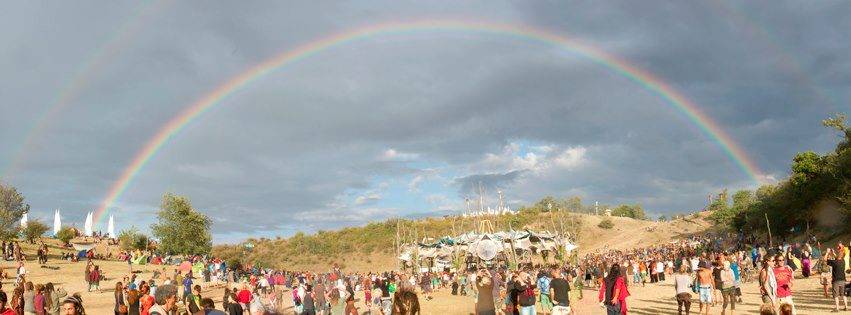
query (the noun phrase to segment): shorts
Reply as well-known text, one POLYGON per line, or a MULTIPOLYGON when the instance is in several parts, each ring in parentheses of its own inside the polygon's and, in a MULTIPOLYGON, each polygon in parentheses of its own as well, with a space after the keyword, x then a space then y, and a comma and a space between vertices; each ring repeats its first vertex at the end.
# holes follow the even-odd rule
POLYGON ((711 286, 707 285, 701 285, 699 288, 699 299, 700 303, 711 303, 712 301, 712 290, 711 286))
POLYGON ((847 282, 839 280, 841 281, 836 281, 832 282, 832 289, 833 297, 835 298, 844 296, 845 288, 845 283, 847 282))
POLYGON ((553 309, 553 304, 548 294, 540 294, 540 303, 543 310, 546 311, 553 309))

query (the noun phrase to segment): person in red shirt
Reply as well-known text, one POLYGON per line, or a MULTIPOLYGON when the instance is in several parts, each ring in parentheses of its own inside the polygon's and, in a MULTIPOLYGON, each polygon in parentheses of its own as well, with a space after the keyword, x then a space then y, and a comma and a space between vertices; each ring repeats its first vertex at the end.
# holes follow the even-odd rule
POLYGON ((785 258, 780 255, 776 255, 774 260, 775 264, 773 271, 776 279, 777 287, 777 299, 780 304, 789 304, 792 308, 792 313, 795 314, 795 310, 794 303, 792 299, 793 272, 790 267, 785 264, 785 258))
POLYGON ((248 310, 248 307, 251 301, 252 295, 250 291, 248 290, 248 286, 244 284, 243 283, 241 290, 238 292, 237 297, 237 302, 242 306, 243 310, 248 310))
POLYGON ((8 301, 6 293, 2 291, 0 291, 0 315, 15 315, 16 313, 11 309, 6 306, 8 301))

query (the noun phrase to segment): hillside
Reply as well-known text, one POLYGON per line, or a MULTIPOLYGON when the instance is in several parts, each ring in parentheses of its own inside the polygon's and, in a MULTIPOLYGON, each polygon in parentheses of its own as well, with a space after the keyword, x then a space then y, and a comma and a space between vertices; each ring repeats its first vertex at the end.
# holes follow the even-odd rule
MULTIPOLYGON (((267 239, 251 239, 241 244, 214 246, 213 255, 233 260, 256 263, 262 266, 282 267, 287 269, 324 271, 336 263, 346 270, 367 271, 389 270, 396 268, 394 243, 398 224, 401 243, 407 243, 427 237, 434 238, 476 230, 476 219, 449 217, 445 218, 428 218, 414 221, 393 219, 360 227, 352 227, 334 231, 321 231, 312 235, 299 233, 289 238, 267 239), (247 249, 244 244, 252 244, 253 248, 247 249)), ((706 219, 706 214, 695 214, 683 219, 663 222, 649 221, 620 217, 609 217, 615 225, 612 229, 604 229, 597 226, 605 217, 585 214, 525 212, 520 214, 499 216, 491 219, 495 230, 522 229, 561 231, 575 235, 581 253, 604 248, 629 248, 665 242, 675 238, 706 231, 714 225, 706 219)))

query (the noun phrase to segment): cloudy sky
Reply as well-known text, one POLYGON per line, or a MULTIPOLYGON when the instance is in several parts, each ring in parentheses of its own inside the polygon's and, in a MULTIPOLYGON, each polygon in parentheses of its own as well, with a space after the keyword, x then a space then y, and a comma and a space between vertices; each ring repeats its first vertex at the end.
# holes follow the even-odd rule
MULTIPOLYGON (((413 32, 390 32, 338 45, 276 70, 240 89, 175 135, 146 165, 112 206, 119 229, 133 225, 146 230, 165 191, 189 196, 196 207, 213 217, 215 242, 234 242, 250 236, 286 235, 360 224, 394 216, 440 215, 464 210, 464 200, 480 182, 490 194, 500 188, 514 207, 548 196, 580 196, 588 203, 640 203, 654 216, 702 208, 708 193, 757 185, 726 155, 720 145, 656 93, 589 59, 552 44, 494 33, 435 29, 413 32)), ((490 22, 537 29, 585 42, 656 76, 696 104, 738 143, 768 178, 784 178, 792 155, 801 150, 829 151, 839 138, 819 122, 833 112, 851 112, 851 2, 843 1, 519 1, 364 1, 337 3, 322 1, 197 2, 197 1, 6 2, 0 16, 0 140, 0 180, 19 188, 33 207, 32 217, 47 218, 60 207, 66 222, 80 224, 88 210, 96 209, 145 143, 175 115, 228 80, 267 59, 315 40, 372 25, 437 19, 490 22)))

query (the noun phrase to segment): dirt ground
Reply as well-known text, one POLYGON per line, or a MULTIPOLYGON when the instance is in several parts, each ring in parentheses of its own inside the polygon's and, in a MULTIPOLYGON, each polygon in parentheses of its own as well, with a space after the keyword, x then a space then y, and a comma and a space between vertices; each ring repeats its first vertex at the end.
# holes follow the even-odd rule
MULTIPOLYGON (((33 261, 27 261, 29 280, 38 283, 52 282, 63 287, 70 292, 80 292, 88 314, 111 314, 113 306, 112 289, 115 283, 128 273, 128 268, 125 263, 114 261, 95 261, 105 272, 108 280, 102 282, 100 292, 86 292, 86 286, 83 280, 85 262, 74 263, 52 259, 47 266, 59 268, 56 270, 41 267, 33 261)), ((677 314, 677 306, 674 298, 674 289, 670 279, 667 283, 649 284, 645 287, 631 285, 630 290, 632 295, 628 299, 629 312, 636 314, 677 314)), ((798 314, 827 314, 832 308, 832 299, 823 298, 817 277, 806 279, 796 279, 793 289, 798 314)), ((434 295, 434 299, 428 301, 421 295, 422 314, 446 315, 451 314, 472 314, 475 302, 472 296, 451 296, 448 289, 440 289, 434 295)), ((736 306, 736 312, 742 314, 757 314, 760 305, 757 284, 753 282, 742 285, 744 303, 736 306)), ((604 310, 596 303, 596 292, 590 289, 584 291, 585 297, 576 307, 578 314, 605 314, 604 310)), ((213 288, 206 287, 202 294, 213 298, 219 307, 222 300, 223 287, 213 288)), ((154 268, 162 268, 162 266, 134 266, 135 269, 141 271, 140 276, 144 279, 150 278, 154 268)), ((359 292, 357 306, 362 314, 370 314, 363 302, 362 293, 359 292)), ((3 279, 4 289, 10 292, 14 279, 3 279)), ((710 309, 710 314, 721 314, 720 303, 710 309)), ((10 273, 14 272, 11 262, 3 262, 3 267, 10 273)), ((286 314, 290 314, 292 309, 291 302, 285 298, 286 314)), ((696 315, 698 307, 696 302, 691 308, 696 315)), ((169 266, 167 270, 171 271, 173 267, 169 266)), ((371 314, 378 314, 376 309, 371 314)))

